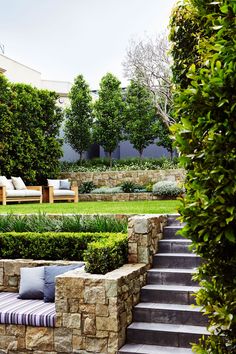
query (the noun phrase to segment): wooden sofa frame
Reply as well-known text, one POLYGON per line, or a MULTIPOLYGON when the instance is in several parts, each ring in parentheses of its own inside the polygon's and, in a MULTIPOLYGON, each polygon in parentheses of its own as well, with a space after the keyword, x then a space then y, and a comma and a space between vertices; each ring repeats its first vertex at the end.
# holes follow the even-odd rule
POLYGON ((26 188, 29 190, 36 190, 41 192, 41 196, 21 196, 23 197, 18 196, 12 197, 14 196, 8 197, 7 198, 6 191, 6 187, 4 186, 0 186, 0 203, 1 201, 2 205, 6 205, 8 201, 9 202, 26 202, 24 201, 37 202, 42 203, 43 199, 42 195, 42 186, 27 186, 26 188))
POLYGON ((54 203, 54 201, 68 201, 76 203, 78 202, 78 187, 74 186, 71 186, 70 190, 75 192, 74 196, 70 195, 54 196, 53 191, 54 191, 54 187, 52 186, 44 186, 43 189, 43 201, 46 202, 50 203, 54 203))

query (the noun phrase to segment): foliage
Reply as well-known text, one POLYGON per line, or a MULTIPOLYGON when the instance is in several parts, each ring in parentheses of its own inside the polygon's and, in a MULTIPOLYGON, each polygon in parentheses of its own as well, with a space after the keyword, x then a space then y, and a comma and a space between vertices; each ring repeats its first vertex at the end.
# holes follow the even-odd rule
POLYGON ((144 158, 141 160, 138 158, 133 158, 117 160, 113 160, 113 167, 109 169, 109 160, 105 159, 100 159, 84 160, 81 166, 79 162, 61 162, 61 172, 101 172, 109 170, 117 171, 142 170, 170 169, 178 168, 178 158, 172 158, 174 159, 164 158, 153 159, 155 158, 144 158))
POLYGON ((91 193, 92 194, 105 194, 110 193, 112 194, 116 193, 120 193, 122 192, 122 188, 120 187, 109 187, 103 186, 92 190, 91 193))
POLYGON ((120 267, 127 262, 128 250, 128 244, 127 235, 121 234, 113 234, 108 238, 104 238, 96 242, 90 243, 87 250, 84 255, 84 259, 86 263, 86 271, 91 273, 104 274, 120 267))
POLYGON ((67 120, 66 120, 64 129, 65 135, 65 139, 71 146, 75 151, 79 153, 81 162, 83 152, 85 152, 89 147, 91 143, 91 127, 93 119, 92 116, 92 98, 88 84, 85 81, 82 75, 78 75, 75 80, 70 92, 69 95, 71 106, 66 110, 66 114, 67 120))
POLYGON ((126 137, 131 143, 135 149, 139 152, 140 158, 142 157, 143 150, 152 143, 153 143, 156 136, 155 124, 156 120, 156 110, 154 106, 153 97, 146 87, 136 80, 137 81, 131 80, 130 84, 127 88, 126 100, 125 115, 125 127, 126 137))
POLYGON ((159 119, 158 121, 157 119, 155 130, 156 128, 156 136, 158 137, 158 141, 156 143, 157 145, 165 148, 170 152, 171 158, 172 160, 173 158, 173 140, 170 135, 170 131, 169 130, 163 122, 159 119))
POLYGON ((127 181, 125 182, 124 182, 121 184, 121 188, 124 193, 131 193, 135 192, 136 186, 136 184, 132 182, 127 181))
POLYGON ((187 237, 191 237, 196 252, 203 257, 205 263, 200 267, 196 277, 202 287, 197 296, 197 303, 202 306, 209 319, 210 337, 193 348, 197 353, 224 354, 235 353, 236 347, 236 210, 235 202, 236 198, 236 123, 235 119, 236 113, 235 95, 236 77, 236 60, 235 27, 236 3, 232 0, 222 0, 211 2, 203 0, 187 1, 177 10, 177 17, 172 17, 172 25, 171 36, 174 41, 173 56, 175 60, 174 73, 176 90, 175 95, 175 115, 181 118, 181 122, 175 126, 176 138, 176 143, 181 153, 182 163, 187 170, 186 194, 181 211, 184 220, 187 224, 182 233, 187 237), (182 12, 181 21, 177 19, 182 12))
POLYGON ((110 73, 107 73, 102 79, 100 83, 100 88, 98 92, 99 97, 96 101, 94 105, 94 113, 96 118, 94 124, 93 128, 94 132, 94 138, 95 142, 102 146, 109 156, 110 167, 112 164, 111 155, 117 146, 122 137, 123 112, 124 104, 122 95, 122 91, 120 85, 120 81, 114 76, 110 73))
POLYGON ((0 73, 0 116, 1 120, 0 133, 0 174, 10 177, 12 175, 17 176, 21 176, 27 184, 42 184, 46 179, 57 175, 59 167, 59 159, 62 155, 61 142, 58 138, 60 125, 62 120, 62 114, 60 109, 56 104, 57 97, 56 93, 45 90, 40 90, 24 84, 11 84, 0 73))
POLYGON ((109 216, 96 215, 90 216, 84 216, 80 215, 68 216, 63 215, 53 216, 48 216, 44 214, 26 215, 24 216, 8 214, 9 215, 0 215, 0 232, 36 232, 40 233, 51 232, 127 232, 127 220, 122 220, 109 216))
POLYGON ((138 41, 132 40, 127 51, 125 60, 123 64, 125 75, 128 79, 137 80, 148 89, 148 91, 152 94, 155 104, 157 116, 163 123, 168 128, 174 121, 170 111, 172 104, 172 88, 170 62, 171 63, 169 52, 169 45, 166 34, 162 34, 154 38, 147 37, 138 41))
POLYGON ((87 182, 83 182, 80 186, 79 189, 79 193, 84 194, 89 193, 94 189, 96 188, 95 183, 94 185, 93 181, 85 181, 87 182))
POLYGON ((94 273, 104 274, 119 267, 127 261, 128 245, 127 234, 111 233, 48 233, 34 233, 30 232, 26 233, 18 233, 12 232, 10 233, 0 233, 0 258, 10 258, 14 259, 21 258, 26 259, 28 258, 36 260, 44 259, 49 260, 55 260, 62 259, 78 261, 85 260, 87 263, 86 268, 89 272, 94 273))
POLYGON ((183 189, 182 188, 178 186, 176 182, 168 181, 160 181, 162 182, 158 182, 153 185, 153 190, 152 190, 154 195, 162 196, 167 197, 175 197, 179 196, 183 193, 183 189))

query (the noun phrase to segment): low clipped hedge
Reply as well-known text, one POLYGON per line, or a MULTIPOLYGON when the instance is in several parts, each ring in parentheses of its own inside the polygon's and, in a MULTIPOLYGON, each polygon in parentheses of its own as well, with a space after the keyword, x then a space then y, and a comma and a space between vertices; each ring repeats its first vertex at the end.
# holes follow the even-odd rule
POLYGON ((92 273, 103 274, 117 268, 126 262, 127 256, 127 250, 128 246, 127 235, 116 233, 69 233, 49 232, 43 233, 25 232, 23 233, 9 232, 7 233, 0 233, 0 258, 9 258, 16 259, 18 258, 40 260, 40 259, 53 260, 66 260, 79 261, 84 260, 88 263, 87 270, 92 273))
POLYGON ((117 268, 118 268, 127 262, 128 246, 127 235, 123 234, 111 234, 109 238, 104 238, 98 241, 89 244, 87 250, 84 254, 84 259, 86 262, 86 270, 91 273, 97 273, 104 274, 117 268))

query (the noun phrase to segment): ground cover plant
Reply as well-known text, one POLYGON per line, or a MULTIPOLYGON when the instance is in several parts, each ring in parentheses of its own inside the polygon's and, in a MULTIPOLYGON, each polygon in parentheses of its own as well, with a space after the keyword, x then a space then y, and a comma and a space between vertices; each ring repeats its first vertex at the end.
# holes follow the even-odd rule
POLYGON ((186 195, 183 206, 180 210, 186 225, 184 229, 184 235, 192 239, 195 250, 205 261, 198 271, 196 278, 200 282, 201 288, 197 295, 197 303, 202 306, 209 319, 209 328, 211 335, 194 347, 194 352, 202 354, 236 354, 236 202, 236 102, 235 90, 236 84, 236 57, 235 32, 236 2, 232 0, 209 1, 203 0, 194 1, 187 0, 178 6, 172 18, 171 38, 173 42, 173 48, 172 53, 174 60, 173 72, 175 81, 175 111, 176 117, 181 117, 180 123, 175 126, 176 141, 180 151, 182 163, 187 171, 186 195))
POLYGON ((78 214, 167 214, 176 213, 180 205, 180 201, 176 200, 157 200, 155 201, 130 201, 122 202, 124 201, 114 202, 89 202, 67 203, 56 203, 50 204, 46 203, 40 204, 30 204, 26 203, 18 204, 9 204, 5 206, 0 205, 0 214, 12 213, 27 214, 35 213, 78 214))
POLYGON ((38 233, 47 232, 127 232, 127 219, 118 219, 110 216, 94 215, 87 216, 77 215, 66 216, 58 215, 52 217, 48 215, 39 213, 34 215, 22 215, 24 216, 10 214, 4 215, 0 215, 0 232, 40 232, 38 233))
POLYGON ((157 158, 159 159, 151 158, 142 158, 141 160, 138 158, 130 158, 118 160, 113 159, 112 163, 112 167, 110 167, 110 163, 108 159, 103 158, 88 160, 83 160, 80 164, 80 161, 74 162, 61 162, 61 172, 101 172, 110 170, 113 171, 145 170, 166 169, 174 169, 179 167, 178 162, 178 158, 173 158, 172 160, 168 158, 157 158))

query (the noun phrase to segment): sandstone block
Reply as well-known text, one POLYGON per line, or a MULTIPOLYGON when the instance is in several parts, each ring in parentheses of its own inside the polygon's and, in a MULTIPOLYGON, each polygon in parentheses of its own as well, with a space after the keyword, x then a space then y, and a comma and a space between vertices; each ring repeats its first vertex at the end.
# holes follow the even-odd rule
POLYGON ((53 340, 53 328, 39 327, 33 327, 27 326, 26 329, 26 349, 32 350, 35 349, 44 351, 45 350, 49 351, 54 349, 53 340))

